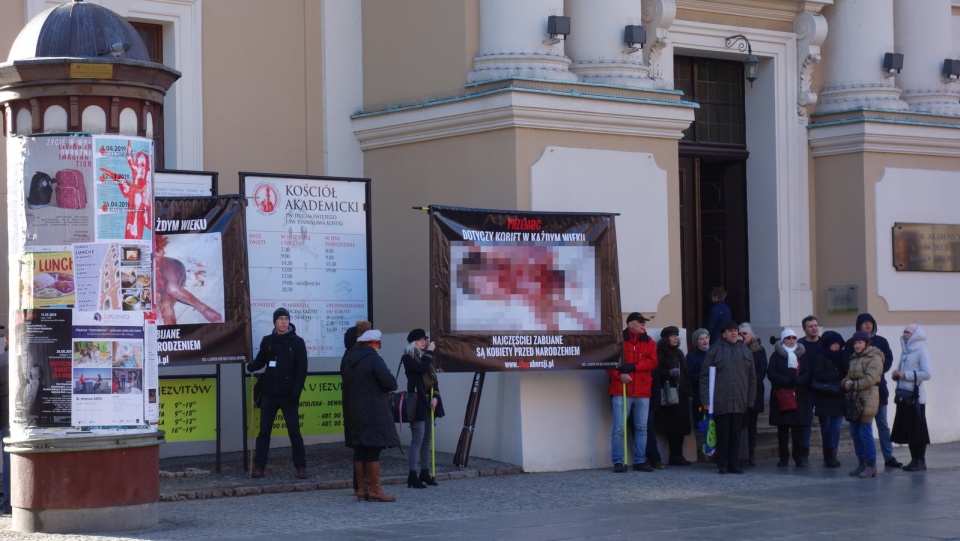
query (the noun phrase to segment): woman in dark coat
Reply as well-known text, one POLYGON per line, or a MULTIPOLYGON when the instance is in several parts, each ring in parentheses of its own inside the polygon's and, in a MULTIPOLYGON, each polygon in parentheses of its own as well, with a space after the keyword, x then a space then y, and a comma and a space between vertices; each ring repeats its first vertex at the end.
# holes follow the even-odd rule
POLYGON ((827 331, 821 336, 819 353, 813 365, 812 383, 815 397, 815 413, 818 417, 821 430, 824 463, 827 468, 837 468, 841 465, 837 458, 840 433, 843 420, 843 395, 839 384, 846 373, 842 367, 842 352, 844 341, 841 335, 833 331, 827 331))
POLYGON ((394 498, 383 493, 380 482, 379 454, 383 448, 399 446, 399 439, 389 408, 390 392, 397 390, 396 380, 378 353, 381 346, 381 332, 372 328, 357 338, 357 344, 346 352, 341 364, 342 386, 342 397, 345 419, 345 445, 354 449, 354 467, 358 482, 358 498, 387 502, 394 502, 394 498))
POLYGON ((706 353, 710 346, 710 335, 706 328, 701 328, 696 330, 692 333, 690 349, 686 356, 686 360, 689 386, 696 392, 692 392, 692 409, 695 421, 699 421, 701 404, 699 394, 696 390, 699 389, 700 375, 706 353))
POLYGON ((792 456, 797 467, 806 467, 809 450, 802 447, 802 427, 809 424, 811 420, 806 417, 807 405, 807 396, 811 378, 812 369, 811 364, 805 357, 803 346, 797 343, 797 334, 791 329, 784 329, 780 340, 775 345, 769 361, 767 376, 771 383, 770 410, 769 421, 771 425, 778 427, 779 468, 787 465, 791 456, 790 442, 792 438, 793 449, 792 456), (780 406, 777 396, 779 390, 792 390, 795 397, 795 405, 787 409, 780 406))
POLYGON ((666 435, 668 441, 670 454, 669 465, 686 466, 691 463, 683 457, 683 443, 685 436, 691 432, 690 411, 690 394, 685 356, 679 346, 679 329, 673 325, 664 328, 657 346, 658 370, 661 389, 672 388, 677 390, 679 403, 671 405, 662 400, 659 408, 655 414, 655 425, 658 431, 666 435))
POLYGON ((408 344, 401 359, 407 381, 407 396, 417 401, 414 416, 410 423, 411 437, 408 461, 409 471, 407 483, 408 488, 424 488, 438 485, 428 467, 430 462, 433 427, 431 412, 436 419, 443 416, 436 371, 433 365, 433 360, 435 345, 433 341, 428 342, 426 332, 422 329, 413 329, 407 336, 408 344))
POLYGON ((748 322, 739 324, 739 331, 744 343, 752 354, 756 375, 756 397, 753 405, 749 406, 745 416, 744 427, 747 431, 748 447, 748 466, 756 466, 755 453, 757 440, 758 420, 759 414, 764 411, 764 398, 765 392, 764 381, 767 371, 768 362, 765 350, 752 331, 752 325, 748 322))

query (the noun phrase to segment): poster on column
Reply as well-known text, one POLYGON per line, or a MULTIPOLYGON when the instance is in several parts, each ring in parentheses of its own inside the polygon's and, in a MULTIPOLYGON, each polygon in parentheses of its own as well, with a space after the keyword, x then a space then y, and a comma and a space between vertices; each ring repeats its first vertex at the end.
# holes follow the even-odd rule
POLYGON ((144 381, 144 370, 149 361, 145 349, 144 313, 129 311, 113 312, 74 312, 71 351, 73 359, 71 416, 73 427, 148 427, 145 412, 146 396, 149 390, 144 381))
POLYGON ((76 309, 84 311, 103 311, 116 310, 148 312, 154 309, 153 292, 152 243, 135 243, 100 242, 73 244, 74 274, 77 286, 76 301, 76 309))
POLYGON ((156 198, 156 283, 155 291, 159 361, 162 366, 243 362, 251 358, 249 285, 245 256, 244 214, 245 202, 239 195, 193 198, 156 198))
MULTIPOLYGON (((71 382, 72 378, 71 339, 72 310, 46 308, 33 310, 20 310, 16 312, 15 358, 30 360, 17 365, 17 390, 15 414, 12 418, 22 425, 46 428, 71 426, 71 382)), ((11 367, 11 379, 15 376, 11 367)))
POLYGON ((431 206, 431 274, 436 281, 431 288, 431 314, 432 338, 437 344, 439 370, 461 372, 595 369, 616 366, 620 354, 621 318, 614 215, 486 210, 431 206))
POLYGON ((151 212, 153 200, 151 159, 153 142, 149 139, 114 136, 95 136, 93 140, 96 183, 94 207, 95 214, 96 236, 98 240, 113 239, 135 241, 148 241, 151 237, 151 212))
POLYGON ((343 333, 358 320, 370 318, 368 297, 371 281, 369 261, 370 247, 369 180, 326 177, 302 177, 241 173, 240 185, 249 205, 246 215, 252 325, 255 349, 260 337, 271 333, 273 328, 272 313, 280 306, 288 308, 297 333, 305 340, 309 357, 340 357, 343 350, 343 333))
POLYGON ((75 280, 72 253, 59 252, 36 252, 23 254, 20 259, 20 307, 24 309, 48 307, 72 307, 75 302, 75 280))

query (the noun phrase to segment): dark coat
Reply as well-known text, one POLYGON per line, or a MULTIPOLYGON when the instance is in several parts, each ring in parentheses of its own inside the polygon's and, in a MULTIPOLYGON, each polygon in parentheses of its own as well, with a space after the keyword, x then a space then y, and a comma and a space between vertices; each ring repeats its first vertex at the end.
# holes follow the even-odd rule
POLYGON ((700 395, 702 404, 709 404, 709 367, 716 367, 716 372, 713 410, 714 416, 734 413, 745 413, 748 407, 754 403, 756 390, 756 374, 751 353, 742 342, 731 343, 725 340, 720 340, 707 351, 700 379, 700 395))
POLYGON ((724 323, 732 319, 731 311, 725 300, 718 300, 711 305, 708 315, 707 323, 705 327, 710 333, 710 344, 712 345, 720 340, 722 332, 721 328, 724 323))
POLYGON ((765 387, 764 382, 768 368, 768 359, 764 348, 759 342, 758 338, 754 337, 754 341, 746 347, 752 352, 755 367, 757 384, 756 389, 756 397, 752 409, 758 413, 762 413, 764 410, 765 387))
POLYGON ((690 387, 693 390, 692 395, 693 401, 692 408, 695 418, 699 418, 700 414, 698 412, 701 406, 699 391, 700 379, 701 370, 704 362, 706 351, 699 350, 694 343, 690 352, 686 354, 686 359, 688 380, 690 387))
POLYGON ((304 340, 297 335, 295 326, 291 324, 288 331, 284 335, 277 334, 276 329, 269 335, 263 337, 256 358, 246 366, 249 372, 253 372, 266 366, 266 370, 258 377, 262 383, 262 391, 264 395, 279 398, 292 398, 298 400, 302 392, 307 374, 307 354, 304 340), (275 366, 268 366, 273 359, 277 360, 275 366))
MULTIPOLYGON (((426 386, 424 376, 431 372, 431 367, 433 359, 433 351, 423 351, 419 361, 406 353, 401 358, 407 381, 407 390, 408 396, 414 396, 418 399, 414 422, 424 421, 429 419, 430 388, 426 386)), ((438 401, 434 416, 439 419, 444 416, 438 385, 433 385, 433 395, 438 401)))
POLYGON ((659 399, 660 389, 666 385, 678 388, 679 404, 669 406, 661 403, 659 409, 655 411, 655 427, 658 432, 666 434, 686 435, 691 432, 690 401, 690 391, 684 354, 680 348, 675 346, 670 346, 668 340, 661 339, 657 346, 658 368, 656 372, 661 383, 653 394, 659 399), (678 367, 681 374, 677 377, 670 376, 670 370, 678 367))
MULTIPOLYGON (((813 367, 812 379, 818 381, 826 383, 835 383, 839 386, 846 373, 842 367, 842 352, 833 352, 821 349, 813 367)), ((836 416, 843 415, 844 407, 844 400, 842 388, 836 393, 830 393, 823 391, 815 390, 815 415, 820 416, 836 416)))
POLYGON ((767 377, 771 383, 770 409, 769 420, 771 426, 801 426, 810 424, 811 420, 808 416, 809 404, 808 399, 812 369, 811 362, 806 358, 803 346, 797 345, 795 352, 798 360, 798 368, 788 368, 788 354, 782 347, 782 341, 778 341, 775 345, 769 361, 767 377), (798 409, 781 412, 779 408, 775 392, 780 389, 796 389, 798 409))
POLYGON ((346 446, 351 448, 362 447, 373 447, 382 448, 399 446, 399 438, 390 410, 390 392, 397 390, 397 381, 373 346, 358 344, 346 352, 341 363, 342 388, 342 401, 344 412, 344 430, 346 446))

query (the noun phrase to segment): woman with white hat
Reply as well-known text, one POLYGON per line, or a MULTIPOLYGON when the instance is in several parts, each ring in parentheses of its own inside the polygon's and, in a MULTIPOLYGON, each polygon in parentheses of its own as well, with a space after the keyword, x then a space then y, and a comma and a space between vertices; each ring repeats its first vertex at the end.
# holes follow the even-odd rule
POLYGON ((791 455, 790 442, 792 438, 792 456, 797 467, 806 467, 809 450, 802 447, 802 427, 810 424, 811 420, 806 415, 808 390, 811 379, 812 367, 806 358, 804 346, 798 343, 798 336, 792 329, 786 328, 781 332, 781 338, 775 345, 769 360, 767 376, 771 383, 769 423, 778 427, 779 468, 787 466, 791 455))

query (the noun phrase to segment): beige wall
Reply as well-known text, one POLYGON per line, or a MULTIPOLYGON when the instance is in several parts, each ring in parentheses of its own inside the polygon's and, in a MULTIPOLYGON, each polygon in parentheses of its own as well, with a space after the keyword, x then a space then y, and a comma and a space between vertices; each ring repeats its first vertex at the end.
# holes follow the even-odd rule
POLYGON ((204 169, 220 172, 220 193, 237 193, 238 187, 237 172, 244 171, 295 174, 323 174, 320 71, 320 4, 310 0, 285 0, 261 3, 244 3, 244 9, 237 9, 235 2, 228 0, 208 0, 203 3, 203 53, 204 169))
POLYGON ((448 0, 362 0, 362 11, 364 42, 363 48, 364 86, 364 110, 378 110, 399 104, 413 104, 437 98, 460 94, 468 72, 472 69, 472 59, 477 53, 479 37, 479 0, 452 1, 448 0))

